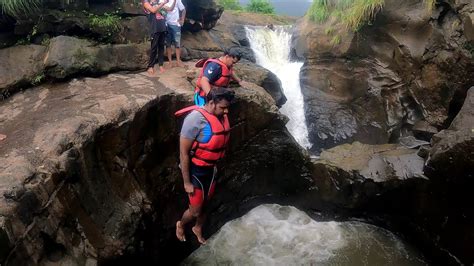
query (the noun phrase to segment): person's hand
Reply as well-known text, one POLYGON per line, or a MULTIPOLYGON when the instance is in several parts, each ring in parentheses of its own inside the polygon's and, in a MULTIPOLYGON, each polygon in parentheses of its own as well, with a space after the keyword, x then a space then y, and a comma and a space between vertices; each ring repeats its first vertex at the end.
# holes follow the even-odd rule
POLYGON ((194 192, 194 187, 192 183, 191 182, 187 182, 185 183, 184 184, 184 188, 186 192, 186 193, 191 194, 195 193, 194 192))
POLYGON ((181 26, 185 25, 184 24, 184 19, 185 18, 179 20, 180 27, 181 26))

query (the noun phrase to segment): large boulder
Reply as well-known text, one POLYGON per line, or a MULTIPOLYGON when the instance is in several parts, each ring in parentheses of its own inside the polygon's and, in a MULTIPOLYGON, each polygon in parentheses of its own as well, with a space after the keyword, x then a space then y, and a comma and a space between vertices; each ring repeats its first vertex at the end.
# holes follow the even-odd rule
MULTIPOLYGON (((350 86, 355 98, 361 91, 365 91, 367 103, 378 102, 382 103, 369 112, 368 123, 381 124, 383 120, 371 120, 374 112, 377 117, 386 117, 385 124, 380 128, 386 128, 390 141, 397 141, 400 136, 415 134, 420 136, 419 132, 412 133, 412 128, 416 125, 425 124, 424 128, 431 134, 448 125, 461 107, 467 89, 474 84, 474 79, 470 73, 474 73, 474 64, 472 58, 470 35, 470 13, 473 7, 472 2, 441 1, 433 11, 428 10, 424 2, 420 0, 400 1, 385 1, 383 9, 377 14, 373 22, 360 28, 356 34, 341 32, 341 28, 331 20, 321 25, 316 24, 304 19, 296 26, 293 42, 296 56, 305 58, 306 62, 301 77, 306 86, 303 90, 307 99, 306 112, 308 124, 317 126, 326 117, 335 116, 334 109, 338 107, 318 111, 318 105, 331 105, 335 101, 340 102, 340 91, 345 91, 347 87, 348 73, 369 73, 368 75, 354 77, 354 82, 350 86), (326 95, 321 101, 312 101, 322 89, 326 95), (331 43, 329 39, 332 35, 340 37, 340 41, 331 43), (340 67, 347 64, 351 67, 340 67), (322 79, 318 76, 323 72, 322 79)), ((319 142, 320 135, 328 135, 325 131, 317 128, 313 131, 310 125, 310 137, 319 142)), ((343 113, 354 112, 359 109, 359 101, 348 102, 343 113)), ((365 137, 354 134, 353 140, 367 141, 365 137)), ((332 145, 348 142, 340 137, 341 142, 335 141, 332 145)), ((359 117, 351 121, 360 121, 359 117)))
POLYGON ((136 70, 141 69, 145 66, 148 59, 147 48, 148 50, 148 44, 98 45, 94 45, 89 41, 66 36, 60 36, 51 40, 48 51, 44 61, 45 69, 45 73, 49 76, 56 79, 61 79, 79 74, 96 76, 113 71, 126 70, 136 70))
POLYGON ((315 208, 344 209, 348 211, 381 211, 389 213, 400 208, 402 202, 407 203, 414 195, 412 190, 427 181, 423 173, 424 160, 417 155, 417 150, 406 148, 397 144, 371 145, 355 142, 351 144, 344 144, 322 152, 319 159, 313 161, 312 168, 314 204, 321 204, 315 208))
MULTIPOLYGON (((308 129, 313 152, 318 153, 323 149, 330 148, 342 143, 351 143, 356 140, 369 144, 380 144, 388 142, 392 132, 397 132, 397 125, 392 120, 400 120, 402 115, 407 119, 413 119, 409 114, 411 113, 410 106, 406 105, 398 110, 387 105, 380 88, 382 82, 390 82, 395 83, 399 82, 397 76, 393 73, 382 69, 372 62, 368 61, 360 63, 355 63, 341 59, 319 61, 315 64, 308 60, 300 71, 301 88, 305 101, 305 112, 308 129), (386 109, 393 111, 387 116, 386 109)), ((402 92, 395 90, 390 92, 396 100, 400 101, 402 92)))
POLYGON ((281 83, 280 79, 274 74, 268 70, 255 64, 243 61, 241 61, 235 65, 235 71, 242 80, 256 84, 262 87, 271 95, 275 102, 278 107, 281 107, 286 102, 286 98, 282 90, 281 83))
POLYGON ((41 82, 44 77, 44 64, 43 60, 46 53, 46 47, 38 45, 23 45, 2 49, 0 49, 0 56, 2 63, 0 66, 0 98, 5 98, 18 90, 23 86, 27 86, 35 81, 41 82))
POLYGON ((186 6, 187 14, 188 19, 193 20, 188 23, 184 25, 185 29, 195 31, 195 27, 199 27, 196 29, 203 29, 208 30, 214 27, 225 9, 221 6, 219 6, 215 0, 183 0, 183 4, 186 6))
MULTIPOLYGON (((186 197, 182 187, 180 172, 176 160, 178 138, 177 121, 172 113, 192 102, 192 88, 184 68, 178 68, 159 77, 149 77, 144 74, 114 74, 99 78, 75 79, 64 84, 46 85, 15 95, 0 104, 0 126, 7 137, 0 147, 0 156, 5 163, 0 164, 0 229, 1 260, 8 264, 93 263, 120 257, 122 253, 141 254, 150 248, 154 252, 147 254, 162 262, 177 263, 186 253, 181 249, 167 249, 174 246, 174 223, 186 206, 186 197), (140 234, 141 226, 146 223, 147 216, 153 221, 153 227, 143 229, 156 233, 150 243, 140 234)), ((242 202, 272 193, 277 196, 289 194, 293 189, 278 187, 278 180, 266 191, 257 191, 255 185, 282 179, 288 184, 301 184, 290 178, 301 169, 301 164, 293 163, 300 151, 285 129, 285 117, 280 115, 273 99, 263 88, 250 83, 247 88, 236 88, 237 100, 231 109, 230 117, 233 127, 228 160, 222 175, 231 176, 216 199, 229 208, 224 213, 221 208, 214 209, 216 219, 211 222, 211 232, 237 212, 228 211, 239 209, 242 202), (286 152, 286 156, 278 156, 271 151, 277 146, 286 152), (249 166, 237 168, 243 161, 247 161, 249 166), (253 181, 240 178, 244 176, 252 177, 253 181)))

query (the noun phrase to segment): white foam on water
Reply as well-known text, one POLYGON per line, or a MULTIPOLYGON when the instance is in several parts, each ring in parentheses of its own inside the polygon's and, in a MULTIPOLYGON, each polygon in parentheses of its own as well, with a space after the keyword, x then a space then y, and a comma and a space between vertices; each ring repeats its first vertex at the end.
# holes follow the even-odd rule
POLYGON ((383 229, 367 224, 359 222, 319 222, 312 219, 305 213, 291 206, 282 206, 275 204, 266 204, 255 208, 245 215, 226 224, 214 235, 209 239, 207 244, 194 251, 182 264, 187 265, 425 265, 422 259, 414 252, 409 249, 392 233, 383 229))

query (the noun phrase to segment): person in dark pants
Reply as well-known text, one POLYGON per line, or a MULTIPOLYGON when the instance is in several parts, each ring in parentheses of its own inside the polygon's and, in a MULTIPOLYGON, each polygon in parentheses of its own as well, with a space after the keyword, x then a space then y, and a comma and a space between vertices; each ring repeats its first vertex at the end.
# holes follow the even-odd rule
POLYGON ((143 0, 143 6, 149 22, 150 26, 151 47, 150 54, 149 62, 147 68, 147 72, 151 75, 155 74, 154 67, 158 61, 160 72, 164 72, 163 64, 164 60, 164 53, 165 39, 167 31, 166 22, 165 16, 167 11, 174 9, 175 5, 174 3, 169 7, 165 7, 169 0, 143 0))

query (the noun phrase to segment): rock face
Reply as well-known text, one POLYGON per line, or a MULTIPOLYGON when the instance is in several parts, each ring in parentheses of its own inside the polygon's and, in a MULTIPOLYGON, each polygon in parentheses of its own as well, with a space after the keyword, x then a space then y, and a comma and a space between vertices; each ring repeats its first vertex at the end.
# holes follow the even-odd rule
MULTIPOLYGON (((177 122, 173 115, 176 110, 191 103, 192 90, 185 69, 181 68, 159 78, 150 78, 142 74, 113 74, 99 79, 87 78, 56 85, 43 86, 17 94, 3 102, 0 108, 0 127, 7 138, 1 141, 0 189, 2 197, 0 203, 2 260, 9 264, 32 264, 58 262, 78 264, 116 258, 125 252, 133 254, 153 250, 153 258, 172 262, 184 254, 178 249, 166 252, 174 244, 174 223, 186 206, 179 170, 176 166, 177 142, 177 122), (157 228, 157 238, 144 246, 144 239, 136 238, 147 216, 157 228)), ((244 208, 238 204, 258 196, 267 197, 269 193, 280 198, 295 192, 291 187, 281 188, 278 181, 290 183, 296 171, 302 172, 302 163, 292 164, 302 158, 299 149, 285 130, 285 118, 280 115, 273 99, 263 88, 250 83, 246 89, 236 88, 239 101, 231 108, 233 129, 228 162, 223 165, 222 176, 227 177, 217 202, 223 202, 229 209, 223 212, 221 208, 214 209, 216 220, 210 223, 212 230, 229 218, 229 211, 244 208), (287 155, 275 157, 276 161, 268 161, 269 165, 260 164, 280 143, 287 155), (264 191, 257 191, 255 184, 269 181, 270 175, 275 183, 264 191), (247 167, 235 167, 245 161, 247 167), (247 176, 246 183, 241 179, 247 176)))
POLYGON ((474 187, 474 115, 474 88, 471 88, 468 92, 464 105, 448 129, 442 131, 433 137, 433 146, 429 153, 429 158, 426 164, 425 171, 433 183, 432 193, 438 194, 433 200, 431 208, 422 209, 419 215, 423 217, 419 223, 426 229, 426 233, 432 238, 437 246, 447 250, 465 264, 472 264, 474 260, 474 214, 471 203, 473 198, 470 188, 474 187))
POLYGON ((308 100, 305 108, 309 124, 310 138, 319 150, 355 140, 359 140, 368 143, 377 143, 388 140, 395 141, 401 136, 410 134, 414 125, 422 121, 430 127, 438 130, 448 125, 461 106, 466 91, 474 82, 470 73, 474 73, 470 35, 471 27, 470 17, 473 9, 472 1, 463 2, 441 1, 432 12, 427 10, 423 1, 414 0, 401 2, 388 0, 371 25, 364 26, 355 34, 345 32, 332 20, 323 25, 316 25, 303 19, 295 29, 293 44, 295 55, 306 59, 301 75, 304 97, 308 100), (360 102, 367 102, 369 106, 378 105, 369 112, 369 117, 361 117, 361 111, 366 112, 360 102), (365 132, 386 131, 379 138, 367 139, 365 132), (327 119, 337 112, 342 113, 329 124, 327 119), (336 135, 342 129, 345 137, 336 135), (334 42, 332 38, 336 38, 340 41, 334 42))
POLYGON ((322 204, 318 207, 329 205, 332 208, 343 209, 353 211, 379 211, 390 212, 399 203, 408 199, 401 199, 400 194, 404 195, 415 187, 422 183, 426 183, 426 178, 423 173, 424 160, 417 155, 417 151, 395 144, 369 145, 356 142, 352 144, 344 144, 322 152, 319 160, 313 161, 312 172, 314 183, 312 190, 315 195, 315 204, 322 204))

